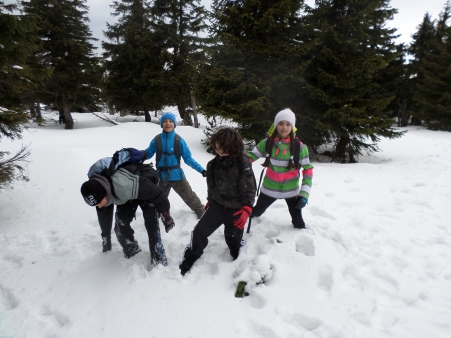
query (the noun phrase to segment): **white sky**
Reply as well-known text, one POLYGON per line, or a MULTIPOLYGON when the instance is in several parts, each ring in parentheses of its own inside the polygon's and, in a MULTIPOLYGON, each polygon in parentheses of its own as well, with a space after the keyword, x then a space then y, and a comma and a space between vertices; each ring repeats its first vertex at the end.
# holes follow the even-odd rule
MULTIPOLYGON (((437 19, 440 12, 443 10, 446 0, 391 0, 391 6, 398 9, 398 14, 396 14, 392 22, 387 25, 398 29, 398 34, 402 34, 398 40, 399 43, 403 42, 408 45, 411 41, 411 35, 415 33, 417 27, 422 21, 424 15, 427 11, 431 15, 432 19, 437 19)), ((110 15, 111 10, 109 7, 113 0, 89 0, 87 2, 91 9, 90 14, 91 23, 90 25, 95 37, 104 40, 104 37, 101 31, 106 29, 105 22, 111 21, 112 17, 110 15)), ((201 3, 208 8, 212 1, 208 0, 202 0, 201 3)), ((307 0, 307 4, 314 4, 314 0, 307 0)))
MULTIPOLYGON (((396 14, 391 24, 388 24, 389 27, 397 28, 400 35, 398 42, 401 43, 410 44, 412 34, 414 34, 418 26, 422 21, 423 17, 426 12, 430 14, 432 19, 437 19, 445 4, 446 0, 391 0, 391 6, 398 9, 398 14, 396 14)), ((91 21, 90 26, 94 37, 100 40, 96 45, 100 47, 100 41, 105 40, 102 31, 106 30, 106 22, 111 22, 115 19, 110 15, 112 11, 109 6, 114 2, 111 0, 88 0, 87 4, 90 8, 90 12, 89 17, 91 21)), ((200 0, 205 7, 209 8, 212 0, 200 0)), ((314 4, 314 0, 305 0, 309 4, 314 4)), ((16 1, 10 0, 6 0, 5 3, 13 3, 16 1)))
MULTIPOLYGON (((308 230, 297 230, 292 227, 285 202, 278 200, 260 218, 254 219, 251 232, 243 236, 247 243, 241 250, 239 258, 232 262, 220 227, 210 238, 204 254, 182 279, 178 266, 197 218, 174 192, 169 197, 176 228, 161 235, 169 264, 149 271, 150 253, 140 209, 131 225, 143 252, 127 260, 113 234, 111 252, 101 253, 100 231, 95 210, 85 204, 80 194, 80 187, 91 164, 123 147, 146 148, 151 140, 161 129, 158 124, 130 122, 134 117, 117 118, 119 126, 112 126, 88 114, 72 114, 76 121, 74 130, 64 130, 62 125, 49 123, 44 127, 33 126, 23 133, 23 141, 12 142, 2 138, 1 150, 15 152, 22 143, 31 144, 32 151, 27 172, 30 181, 16 181, 13 191, 0 191, 0 337, 27 338, 92 338, 156 337, 161 338, 213 338, 366 337, 371 338, 422 337, 451 338, 451 207, 451 133, 430 131, 417 127, 407 127, 408 133, 401 139, 380 141, 382 152, 362 157, 358 164, 313 163, 315 167, 309 204, 302 210, 308 230), (233 297, 239 280, 247 281, 250 295, 242 299, 233 297), (267 282, 258 286, 254 282, 263 276, 267 282)), ((204 167, 213 156, 205 152, 200 142, 204 136, 201 130, 177 125, 176 130, 187 142, 195 159, 204 167)), ((207 195, 205 179, 196 171, 182 164, 190 184, 204 203, 207 195)), ((262 166, 260 160, 252 165, 258 180, 262 166)), ((57 113, 45 117, 57 118, 57 113)))

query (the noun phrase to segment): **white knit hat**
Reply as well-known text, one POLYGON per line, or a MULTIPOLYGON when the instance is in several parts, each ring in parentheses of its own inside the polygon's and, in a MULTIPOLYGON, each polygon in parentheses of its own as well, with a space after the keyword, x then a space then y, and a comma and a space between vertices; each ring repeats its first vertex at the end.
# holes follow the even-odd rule
POLYGON ((288 108, 285 109, 281 111, 275 116, 274 125, 276 127, 280 121, 286 121, 290 123, 293 127, 294 129, 296 119, 295 116, 295 114, 288 108))

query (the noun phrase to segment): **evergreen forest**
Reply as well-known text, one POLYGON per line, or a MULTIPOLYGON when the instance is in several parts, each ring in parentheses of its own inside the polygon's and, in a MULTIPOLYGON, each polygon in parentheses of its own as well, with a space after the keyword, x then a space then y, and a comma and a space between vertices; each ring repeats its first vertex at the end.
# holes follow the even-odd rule
MULTIPOLYGON (((404 133, 392 126, 421 125, 433 130, 451 131, 451 1, 447 0, 438 18, 433 18, 427 13, 418 25, 410 45, 396 44, 397 34, 390 21, 398 9, 392 8, 389 0, 316 0, 314 6, 309 6, 302 0, 213 0, 210 10, 205 9, 198 0, 112 0, 111 14, 114 18, 104 32, 101 51, 97 50, 89 25, 89 8, 84 0, 19 0, 12 5, 0 0, 0 138, 20 139, 24 127, 29 120, 45 124, 41 109, 57 111, 65 129, 74 129, 74 121, 70 112, 99 112, 142 115, 147 122, 166 106, 176 106, 185 125, 197 127, 197 113, 203 114, 210 123, 207 133, 214 129, 217 119, 231 120, 249 144, 265 138, 277 112, 288 107, 295 111, 297 134, 313 154, 319 154, 327 145, 332 161, 344 163, 357 162, 360 155, 377 151, 379 138, 400 138, 404 133)), ((26 147, 14 155, 0 151, 0 188, 8 187, 17 171, 22 169, 30 150, 26 147)))

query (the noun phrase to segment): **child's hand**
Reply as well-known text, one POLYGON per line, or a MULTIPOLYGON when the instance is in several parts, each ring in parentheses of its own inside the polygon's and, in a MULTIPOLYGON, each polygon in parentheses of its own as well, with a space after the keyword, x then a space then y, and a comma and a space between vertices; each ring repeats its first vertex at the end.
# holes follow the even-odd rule
POLYGON ((173 219, 170 215, 169 211, 165 212, 162 212, 161 215, 161 219, 165 227, 165 230, 167 234, 175 225, 175 223, 173 219))
POLYGON ((307 199, 304 197, 299 197, 297 200, 296 206, 294 206, 298 209, 301 209, 306 206, 307 202, 307 199))
POLYGON ((250 206, 244 205, 240 210, 232 215, 236 217, 234 221, 234 226, 241 230, 245 228, 244 227, 248 219, 250 214, 252 213, 252 209, 250 206))

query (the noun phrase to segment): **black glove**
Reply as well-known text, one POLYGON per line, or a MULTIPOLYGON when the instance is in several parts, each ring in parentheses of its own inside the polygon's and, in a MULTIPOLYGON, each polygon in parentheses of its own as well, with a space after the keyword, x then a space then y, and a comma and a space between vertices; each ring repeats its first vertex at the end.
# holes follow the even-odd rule
POLYGON ((203 170, 201 174, 202 174, 203 177, 206 177, 207 175, 207 171, 205 170, 203 170))
POLYGON ((175 223, 173 219, 170 215, 169 211, 165 211, 160 214, 163 225, 164 223, 166 233, 168 233, 175 225, 175 223))
POLYGON ((307 199, 304 197, 299 197, 297 200, 296 206, 294 206, 298 209, 301 209, 306 206, 307 202, 307 199))

